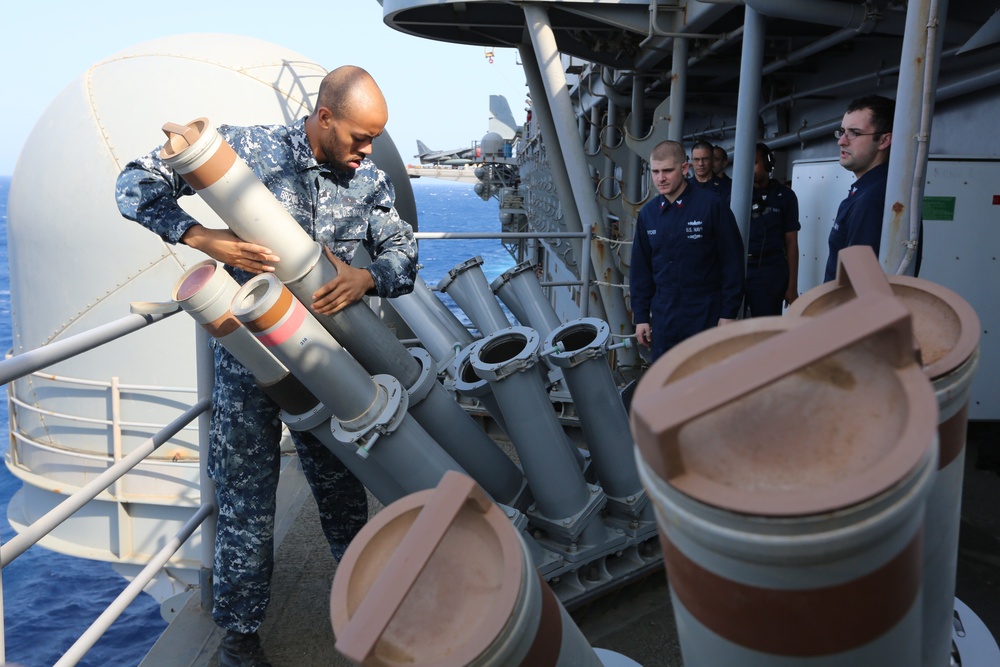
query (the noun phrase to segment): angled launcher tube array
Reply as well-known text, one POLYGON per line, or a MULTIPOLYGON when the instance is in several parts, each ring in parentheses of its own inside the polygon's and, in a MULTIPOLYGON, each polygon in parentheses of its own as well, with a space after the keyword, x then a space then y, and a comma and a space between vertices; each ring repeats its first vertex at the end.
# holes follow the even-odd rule
MULTIPOLYGON (((163 128, 169 139, 160 154, 164 160, 184 178, 240 238, 272 249, 281 258, 274 273, 298 299, 308 303, 317 289, 336 277, 336 268, 323 258, 320 248, 291 217, 206 119, 199 119, 185 126, 169 124, 163 128)), ((411 402, 410 412, 423 428, 475 479, 498 501, 516 507, 527 502, 526 485, 519 469, 476 424, 436 381, 417 387, 418 380, 426 376, 420 363, 364 303, 355 303, 332 315, 316 315, 317 320, 370 374, 395 377, 407 391, 423 395, 423 400, 411 402)))
POLYGON ((838 270, 835 280, 816 287, 800 297, 789 309, 788 316, 814 317, 834 310, 856 298, 874 292, 894 296, 906 306, 912 316, 915 341, 925 375, 932 384, 939 412, 937 432, 939 445, 938 468, 928 497, 924 528, 923 607, 923 666, 947 665, 950 660, 965 452, 969 392, 978 360, 980 325, 978 317, 968 302, 952 291, 929 281, 908 276, 885 276, 874 253, 864 245, 845 249, 838 256, 838 270))
MULTIPOLYGON (((344 463, 347 468, 383 503, 389 503, 422 487, 404 488, 377 462, 363 460, 332 436, 330 425, 333 412, 310 391, 242 325, 232 312, 231 304, 241 286, 211 259, 191 267, 177 282, 173 290, 173 299, 255 376, 260 386, 281 408, 280 418, 291 430, 311 432, 344 463)), ((433 481, 421 488, 428 488, 437 482, 433 481)))

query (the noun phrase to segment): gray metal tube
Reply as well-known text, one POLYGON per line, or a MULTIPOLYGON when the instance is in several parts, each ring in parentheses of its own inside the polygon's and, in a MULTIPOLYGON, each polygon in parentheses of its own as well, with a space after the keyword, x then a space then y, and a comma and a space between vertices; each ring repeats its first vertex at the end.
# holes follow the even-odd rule
POLYGON ((418 274, 412 293, 390 299, 390 303, 420 340, 423 345, 440 365, 450 365, 457 351, 474 342, 473 336, 451 311, 433 293, 418 274))
POLYGON ((687 39, 675 38, 673 42, 672 77, 671 81, 669 111, 670 115, 670 123, 668 127, 668 139, 681 143, 683 139, 683 132, 687 89, 688 59, 689 43, 687 39))
POLYGON ((362 429, 386 403, 373 379, 322 326, 301 302, 272 274, 260 274, 248 281, 236 294, 232 303, 232 313, 300 379, 330 409, 339 420, 356 424, 362 429), (331 377, 337 378, 337 382, 330 382, 331 377))
POLYGON ((491 285, 492 290, 513 312, 512 303, 523 313, 525 319, 518 318, 523 325, 532 327, 544 338, 562 323, 559 317, 543 292, 534 270, 534 265, 530 262, 523 262, 500 275, 491 285))
MULTIPOLYGON (((173 298, 200 325, 199 332, 212 336, 254 375, 261 387, 282 409, 279 417, 292 431, 309 431, 331 450, 380 502, 387 503, 417 489, 404 490, 376 461, 363 459, 332 436, 329 424, 334 412, 322 403, 294 377, 232 313, 230 306, 241 286, 212 259, 195 265, 181 276, 172 291, 173 298)), ((199 361, 207 365, 210 375, 213 366, 211 356, 206 354, 207 359, 199 361)), ((323 336, 329 339, 329 334, 323 330, 323 336)), ((207 431, 202 442, 208 442, 207 431)), ((214 544, 214 533, 210 542, 214 544)))
POLYGON ((915 274, 915 264, 911 260, 917 248, 931 127, 940 59, 934 56, 939 52, 943 30, 940 26, 932 30, 928 27, 936 22, 943 23, 947 15, 947 0, 922 0, 908 3, 906 14, 907 30, 904 34, 896 96, 896 110, 893 122, 893 139, 889 167, 879 256, 885 273, 915 274))
POLYGON ((504 415, 510 437, 520 459, 539 510, 547 517, 556 520, 576 515, 586 507, 591 494, 571 450, 573 446, 552 410, 546 409, 550 403, 540 375, 535 370, 540 340, 536 331, 526 327, 513 327, 493 334, 474 345, 471 354, 471 365, 478 376, 488 381, 504 415))
POLYGON ((510 323, 490 288, 481 267, 483 260, 479 255, 457 265, 448 272, 447 276, 438 283, 439 290, 453 298, 484 336, 509 327, 510 323))
POLYGON ((489 414, 506 434, 507 429, 503 414, 488 382, 476 375, 471 363, 471 353, 473 344, 460 351, 455 360, 453 374, 455 391, 464 396, 477 399, 486 409, 489 414))
POLYGON ((731 209, 736 217, 745 248, 748 240, 753 182, 753 168, 755 157, 755 146, 758 140, 758 111, 760 104, 760 81, 763 59, 765 32, 765 21, 763 16, 755 11, 748 5, 745 10, 744 35, 741 58, 739 93, 732 179, 731 209))
POLYGON ((273 274, 261 274, 248 281, 233 298, 233 314, 301 380, 305 387, 315 394, 332 413, 332 420, 324 415, 316 415, 316 423, 297 425, 298 430, 309 430, 329 421, 333 438, 347 446, 358 442, 356 453, 374 459, 407 493, 437 485, 446 470, 465 471, 406 413, 407 394, 396 380, 388 376, 370 377, 273 274))
MULTIPOLYGON (((580 215, 581 229, 597 229, 597 236, 608 238, 610 234, 603 221, 594 193, 594 186, 589 176, 586 157, 581 141, 575 130, 574 113, 553 31, 544 8, 529 4, 524 6, 528 30, 536 56, 535 62, 541 65, 540 72, 545 95, 549 101, 560 148, 565 154, 565 162, 571 190, 561 192, 565 198, 574 200, 580 215)), ((592 254, 599 260, 594 266, 594 274, 603 278, 599 287, 608 320, 616 334, 628 334, 634 330, 627 310, 623 292, 607 283, 620 284, 623 280, 621 272, 612 259, 611 253, 598 251, 592 254)), ((637 363, 637 356, 633 351, 621 355, 622 364, 631 365, 637 363)), ((589 291, 590 272, 579 276, 588 282, 588 289, 584 290, 584 297, 589 291)), ((538 99, 533 90, 532 99, 538 99)))
POLYGON ((627 413, 617 389, 606 359, 610 337, 610 329, 606 322, 595 318, 586 318, 568 322, 552 331, 543 344, 543 348, 550 349, 558 345, 562 351, 549 354, 551 361, 563 371, 563 377, 575 403, 585 438, 594 463, 597 476, 610 501, 609 510, 628 517, 638 517, 645 507, 644 518, 652 520, 652 508, 645 500, 645 495, 632 454, 634 445, 627 413))

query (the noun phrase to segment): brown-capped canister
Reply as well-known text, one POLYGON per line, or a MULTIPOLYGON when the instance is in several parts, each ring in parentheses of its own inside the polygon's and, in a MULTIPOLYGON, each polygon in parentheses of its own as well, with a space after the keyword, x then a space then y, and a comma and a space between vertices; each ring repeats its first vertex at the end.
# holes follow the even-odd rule
POLYGON ((643 377, 633 398, 631 421, 640 475, 656 510, 685 667, 736 665, 744 666, 920 664, 922 531, 924 504, 936 467, 936 408, 933 392, 914 356, 909 313, 892 295, 877 294, 853 301, 840 315, 811 318, 755 318, 710 329, 669 350, 643 377))
POLYGON ((880 278, 911 313, 915 340, 925 374, 932 383, 939 408, 939 457, 938 470, 928 498, 925 525, 923 666, 931 667, 948 664, 950 657, 955 589, 969 394, 979 355, 980 322, 972 306, 955 292, 933 282, 909 276, 883 276, 877 259, 866 246, 847 248, 839 255, 838 278, 808 291, 790 306, 786 316, 815 316, 832 310, 873 288, 866 275, 880 278))
POLYGON ((492 502, 470 477, 449 471, 437 488, 408 495, 376 514, 351 543, 337 569, 331 593, 331 616, 337 649, 348 658, 367 667, 462 667, 466 666, 553 667, 600 667, 602 662, 532 564, 527 549, 503 509, 492 502))

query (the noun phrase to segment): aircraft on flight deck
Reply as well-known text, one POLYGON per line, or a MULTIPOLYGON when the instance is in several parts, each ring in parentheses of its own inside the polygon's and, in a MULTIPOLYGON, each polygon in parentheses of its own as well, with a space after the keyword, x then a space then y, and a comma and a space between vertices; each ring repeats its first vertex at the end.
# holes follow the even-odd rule
POLYGON ((459 166, 472 164, 475 158, 481 157, 481 150, 479 146, 474 144, 471 148, 461 148, 457 149, 436 151, 429 148, 421 141, 417 139, 418 154, 414 156, 419 158, 421 164, 425 164, 451 166, 459 166))

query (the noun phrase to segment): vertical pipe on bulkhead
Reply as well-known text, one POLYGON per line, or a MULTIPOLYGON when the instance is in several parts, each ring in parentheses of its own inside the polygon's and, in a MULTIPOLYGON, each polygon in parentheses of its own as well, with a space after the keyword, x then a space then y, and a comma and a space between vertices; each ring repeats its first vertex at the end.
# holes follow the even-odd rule
POLYGON ((759 114, 761 95, 760 88, 761 74, 766 33, 764 16, 747 6, 745 10, 743 43, 741 55, 739 91, 732 177, 731 209, 735 215, 745 248, 748 241, 756 144, 759 140, 759 114))
POLYGON ((687 87, 689 42, 686 38, 674 37, 673 42, 673 50, 669 105, 670 121, 668 129, 668 138, 679 143, 683 142, 687 87))

